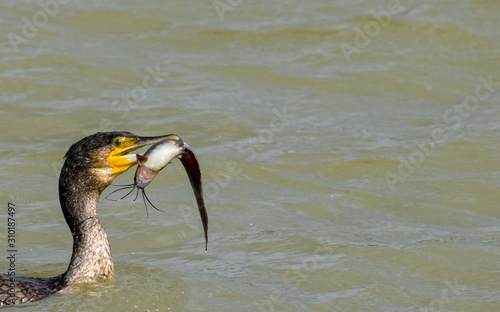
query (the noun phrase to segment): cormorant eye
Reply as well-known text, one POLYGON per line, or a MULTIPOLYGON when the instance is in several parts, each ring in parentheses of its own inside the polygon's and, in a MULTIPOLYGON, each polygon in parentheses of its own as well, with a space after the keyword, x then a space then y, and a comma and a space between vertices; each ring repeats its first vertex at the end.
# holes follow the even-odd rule
POLYGON ((119 147, 122 143, 119 139, 115 139, 113 143, 113 144, 115 147, 119 147))

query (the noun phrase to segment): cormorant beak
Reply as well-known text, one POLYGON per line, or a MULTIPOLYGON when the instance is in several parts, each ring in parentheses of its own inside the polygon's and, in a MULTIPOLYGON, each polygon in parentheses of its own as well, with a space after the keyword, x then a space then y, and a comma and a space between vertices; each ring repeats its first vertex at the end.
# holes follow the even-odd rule
POLYGON ((131 152, 144 146, 154 144, 163 141, 170 140, 179 141, 180 139, 177 135, 173 134, 151 137, 115 137, 112 143, 114 150, 108 155, 108 163, 113 170, 113 174, 120 174, 126 171, 138 163, 136 154, 128 154, 131 152))

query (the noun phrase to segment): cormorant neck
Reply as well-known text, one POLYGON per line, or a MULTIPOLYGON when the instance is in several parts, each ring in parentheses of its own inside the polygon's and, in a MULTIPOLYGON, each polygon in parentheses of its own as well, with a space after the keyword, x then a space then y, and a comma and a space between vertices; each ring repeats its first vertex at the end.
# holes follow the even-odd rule
POLYGON ((73 251, 70 263, 68 269, 64 275, 65 284, 67 285, 80 280, 95 279, 99 278, 106 279, 113 276, 113 265, 111 251, 107 236, 102 226, 97 217, 91 217, 85 221, 73 233, 73 251))
POLYGON ((70 263, 68 269, 64 275, 65 284, 67 285, 79 280, 101 278, 107 278, 113 276, 113 267, 110 246, 105 232, 97 216, 97 206, 100 194, 102 190, 88 172, 80 168, 70 168, 65 164, 62 169, 59 184, 59 194, 61 206, 64 216, 73 236, 73 251, 70 263))

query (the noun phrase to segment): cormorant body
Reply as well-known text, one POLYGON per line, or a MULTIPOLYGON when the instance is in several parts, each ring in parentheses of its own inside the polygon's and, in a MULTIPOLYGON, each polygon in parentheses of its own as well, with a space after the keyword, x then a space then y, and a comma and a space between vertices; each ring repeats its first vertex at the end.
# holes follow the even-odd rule
POLYGON ((174 140, 179 137, 172 135, 152 137, 140 137, 128 132, 101 132, 84 138, 71 146, 65 156, 65 160, 59 179, 59 199, 64 216, 73 237, 73 250, 71 260, 67 270, 60 275, 48 278, 0 275, 0 306, 37 301, 51 295, 59 292, 70 285, 77 282, 107 279, 113 277, 113 265, 111 251, 107 236, 97 216, 97 206, 99 198, 103 190, 110 185, 117 176, 137 164, 136 154, 127 154, 138 148, 166 140, 174 140))

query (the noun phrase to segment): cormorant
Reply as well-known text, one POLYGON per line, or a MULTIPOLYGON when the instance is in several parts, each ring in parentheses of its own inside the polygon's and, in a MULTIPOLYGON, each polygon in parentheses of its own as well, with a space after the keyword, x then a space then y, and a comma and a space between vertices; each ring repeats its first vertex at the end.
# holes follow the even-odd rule
POLYGON ((106 233, 97 216, 97 206, 100 195, 106 187, 110 185, 117 176, 137 164, 136 154, 128 154, 141 147, 167 140, 179 140, 175 134, 152 137, 141 137, 128 132, 100 132, 93 135, 87 136, 71 146, 65 156, 65 160, 59 179, 59 199, 64 216, 73 237, 73 250, 71 260, 67 270, 59 276, 46 278, 0 275, 0 306, 37 301, 58 292, 75 282, 108 279, 113 276, 113 265, 111 252, 106 233))

